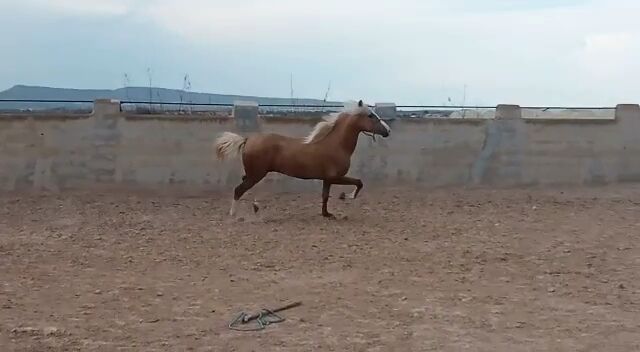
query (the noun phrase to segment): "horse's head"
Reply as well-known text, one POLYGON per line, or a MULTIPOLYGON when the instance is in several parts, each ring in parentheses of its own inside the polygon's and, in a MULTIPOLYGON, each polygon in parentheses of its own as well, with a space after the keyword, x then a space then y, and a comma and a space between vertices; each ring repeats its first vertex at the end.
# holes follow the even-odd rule
POLYGON ((382 120, 375 112, 374 110, 364 105, 362 99, 358 103, 358 108, 354 116, 356 120, 357 126, 364 132, 381 135, 386 138, 390 135, 391 130, 387 123, 382 120))

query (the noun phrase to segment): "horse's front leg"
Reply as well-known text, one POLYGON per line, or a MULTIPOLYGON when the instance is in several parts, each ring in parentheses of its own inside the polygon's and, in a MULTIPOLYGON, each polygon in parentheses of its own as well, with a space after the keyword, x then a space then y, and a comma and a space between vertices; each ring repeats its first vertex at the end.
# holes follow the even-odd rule
POLYGON ((327 218, 335 218, 334 214, 329 213, 327 209, 327 205, 329 197, 331 185, 331 182, 327 180, 323 180, 322 202, 322 215, 327 218))
POLYGON ((352 185, 356 187, 353 192, 347 195, 343 192, 340 194, 339 198, 343 200, 347 198, 351 199, 355 199, 363 188, 363 182, 359 179, 344 176, 333 180, 332 181, 333 184, 346 185, 352 185))

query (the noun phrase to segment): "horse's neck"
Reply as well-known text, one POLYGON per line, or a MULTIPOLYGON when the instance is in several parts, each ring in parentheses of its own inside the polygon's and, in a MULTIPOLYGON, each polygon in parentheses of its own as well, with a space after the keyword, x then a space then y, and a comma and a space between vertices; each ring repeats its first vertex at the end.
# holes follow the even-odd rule
POLYGON ((328 142, 335 146, 336 145, 340 146, 340 149, 349 155, 352 155, 357 145, 358 138, 360 131, 353 125, 352 121, 348 120, 338 121, 334 129, 327 139, 328 142))

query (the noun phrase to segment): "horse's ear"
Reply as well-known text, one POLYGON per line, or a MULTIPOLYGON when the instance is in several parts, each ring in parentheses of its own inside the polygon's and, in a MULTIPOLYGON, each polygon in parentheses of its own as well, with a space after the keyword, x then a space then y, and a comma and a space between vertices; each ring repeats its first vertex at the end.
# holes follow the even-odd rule
POLYGON ((359 100, 358 105, 358 107, 363 107, 363 101, 361 100, 359 100))

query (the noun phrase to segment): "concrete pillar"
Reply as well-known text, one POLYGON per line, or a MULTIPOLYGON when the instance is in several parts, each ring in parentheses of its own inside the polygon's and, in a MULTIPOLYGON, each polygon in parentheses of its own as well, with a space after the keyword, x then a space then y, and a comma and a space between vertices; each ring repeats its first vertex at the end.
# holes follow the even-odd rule
POLYGON ((615 116, 616 120, 625 119, 636 119, 640 120, 640 105, 636 104, 617 104, 615 112, 615 116))
POLYGON ((500 104, 496 106, 496 110, 495 119, 521 119, 522 117, 521 109, 519 105, 500 104))
POLYGON ((93 146, 92 154, 86 168, 90 170, 89 174, 95 177, 94 182, 101 183, 110 183, 116 181, 116 159, 121 138, 121 134, 119 124, 122 118, 119 100, 105 99, 99 99, 94 101, 94 108, 92 116, 94 123, 90 133, 93 146))
POLYGON ((640 131, 640 105, 636 104, 620 104, 616 106, 615 113, 615 117, 616 125, 619 130, 619 133, 622 138, 627 140, 634 141, 640 146, 640 139, 638 136, 638 131, 640 131))
POLYGON ((497 105, 496 110, 496 118, 488 122, 485 132, 485 139, 481 150, 472 167, 470 175, 470 181, 475 184, 496 184, 513 185, 529 182, 523 173, 524 164, 523 159, 527 143, 526 122, 522 118, 520 106, 516 105, 497 105))
POLYGON ((621 149, 617 153, 618 162, 614 169, 617 173, 615 181, 622 182, 640 182, 640 136, 638 132, 640 131, 640 106, 637 104, 618 104, 615 110, 615 137, 621 144, 621 149))
POLYGON ((108 115, 119 114, 121 110, 120 105, 120 101, 112 99, 98 99, 94 101, 93 115, 108 115))
POLYGON ((238 129, 242 131, 259 131, 258 118, 258 103, 251 101, 235 101, 233 109, 233 116, 236 122, 238 129))
POLYGON ((383 119, 388 120, 392 120, 396 118, 397 117, 397 113, 396 104, 394 103, 376 103, 374 107, 374 111, 383 119))

